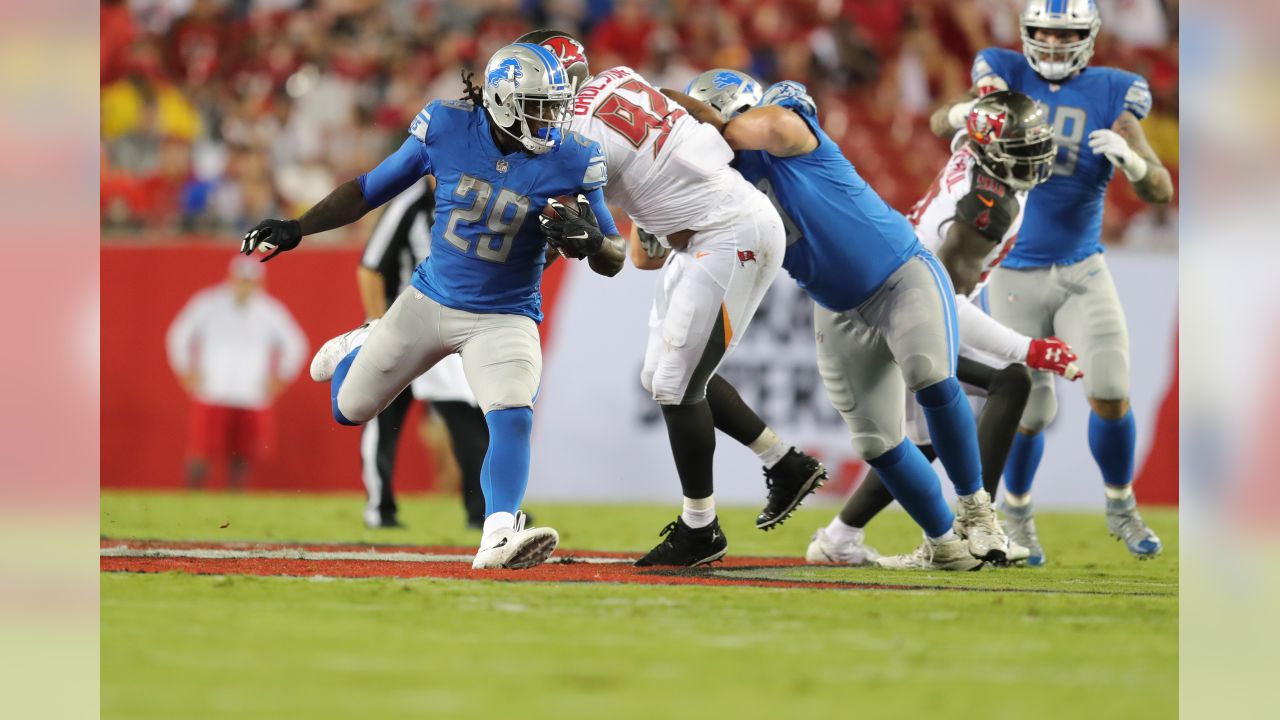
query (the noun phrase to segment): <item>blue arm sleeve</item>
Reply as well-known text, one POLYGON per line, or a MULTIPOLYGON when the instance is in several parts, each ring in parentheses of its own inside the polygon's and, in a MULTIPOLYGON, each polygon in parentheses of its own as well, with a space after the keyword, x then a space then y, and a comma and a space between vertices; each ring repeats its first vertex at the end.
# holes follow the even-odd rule
POLYGON ((395 197, 425 175, 432 174, 433 169, 423 144, 417 137, 409 136, 399 149, 385 159, 376 167, 357 179, 366 202, 375 208, 395 197))
POLYGON ((620 235, 605 199, 602 188, 597 188, 586 194, 587 199, 597 220, 600 230, 606 237, 620 235))

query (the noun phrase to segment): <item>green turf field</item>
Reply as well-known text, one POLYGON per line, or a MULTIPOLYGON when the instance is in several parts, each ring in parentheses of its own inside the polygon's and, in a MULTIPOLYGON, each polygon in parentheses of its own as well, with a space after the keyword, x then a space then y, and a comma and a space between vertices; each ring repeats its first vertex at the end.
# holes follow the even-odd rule
MULTIPOLYGON (((380 579, 344 580, 104 573, 102 577, 102 717, 107 718, 478 718, 487 713, 534 718, 782 717, 935 718, 1171 718, 1177 715, 1178 530, 1176 512, 1147 510, 1144 515, 1166 544, 1163 558, 1140 564, 1106 535, 1101 514, 1045 514, 1038 521, 1051 565, 1043 569, 1014 568, 962 574, 901 573, 845 568, 798 568, 784 571, 804 577, 981 589, 995 592, 793 589, 380 579)), ((400 513, 409 530, 366 531, 360 524, 361 499, 355 496, 147 494, 104 492, 100 532, 110 538, 475 545, 479 534, 462 530, 462 512, 454 499, 407 498, 400 513)), ((565 548, 644 552, 677 507, 532 505, 538 523, 558 528, 565 548)), ((721 522, 736 555, 801 555, 814 528, 830 519, 831 508, 804 509, 777 531, 765 534, 751 527, 755 509, 722 510, 721 522)), ((904 515, 894 512, 872 526, 869 540, 882 551, 907 552, 920 538, 904 515)))

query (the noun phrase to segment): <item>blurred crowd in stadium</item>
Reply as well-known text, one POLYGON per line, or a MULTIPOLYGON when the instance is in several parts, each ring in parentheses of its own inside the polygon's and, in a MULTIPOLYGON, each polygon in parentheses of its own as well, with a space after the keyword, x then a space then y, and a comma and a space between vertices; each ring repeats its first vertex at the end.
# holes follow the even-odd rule
MULTIPOLYGON (((806 83, 818 101, 825 127, 864 176, 899 210, 908 210, 946 160, 947 146, 928 132, 930 110, 967 89, 973 54, 988 45, 1019 47, 1018 0, 391 0, 103 0, 101 7, 101 210, 104 235, 187 232, 240 233, 263 217, 299 214, 344 180, 364 172, 400 143, 410 119, 430 99, 462 96, 461 71, 481 68, 491 52, 533 27, 556 27, 584 37, 593 69, 630 64, 659 86, 682 88, 697 71, 719 66, 743 69, 767 82, 788 78, 806 83)), ((1178 0, 1098 0, 1104 23, 1093 62, 1137 71, 1149 79, 1156 107, 1144 126, 1154 148, 1178 178, 1178 0)), ((1126 183, 1112 183, 1104 241, 1135 246, 1173 248, 1176 243, 1176 208, 1145 208, 1126 183)), ((320 237, 331 242, 362 242, 368 227, 358 225, 320 237)))

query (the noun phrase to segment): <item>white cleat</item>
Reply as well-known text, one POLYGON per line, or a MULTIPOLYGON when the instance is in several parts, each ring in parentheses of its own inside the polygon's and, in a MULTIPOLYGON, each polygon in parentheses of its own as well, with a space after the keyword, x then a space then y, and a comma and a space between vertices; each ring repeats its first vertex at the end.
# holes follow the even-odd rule
POLYGON ((524 528, 525 518, 524 513, 518 513, 515 527, 498 529, 484 536, 473 563, 473 569, 527 569, 543 563, 550 558, 558 544, 558 534, 554 529, 545 527, 524 528))
POLYGON ((936 543, 926 538, 919 548, 911 554, 883 557, 875 561, 879 568, 900 570, 976 571, 982 568, 984 561, 973 556, 965 540, 955 540, 936 543))
POLYGON ((314 382, 325 382, 330 380, 333 376, 337 366, 353 349, 362 345, 371 330, 377 324, 378 318, 365 323, 358 327, 341 335, 332 338, 324 343, 314 355, 310 365, 310 375, 314 382))
POLYGON ((825 528, 819 528, 814 534, 806 552, 805 558, 808 563, 835 563, 853 566, 863 566, 871 564, 881 557, 875 549, 864 544, 864 532, 860 529, 856 538, 843 542, 836 542, 829 537, 825 528))
POLYGON ((1007 559, 1009 552, 1008 539, 1000 525, 989 495, 985 490, 981 489, 971 495, 957 499, 955 530, 968 544, 971 553, 974 557, 994 562, 1002 562, 1007 559))
POLYGON ((1008 551, 1006 561, 1011 564, 1026 561, 1030 558, 1031 554, 1030 549, 1019 544, 1010 539, 1008 542, 1008 551))

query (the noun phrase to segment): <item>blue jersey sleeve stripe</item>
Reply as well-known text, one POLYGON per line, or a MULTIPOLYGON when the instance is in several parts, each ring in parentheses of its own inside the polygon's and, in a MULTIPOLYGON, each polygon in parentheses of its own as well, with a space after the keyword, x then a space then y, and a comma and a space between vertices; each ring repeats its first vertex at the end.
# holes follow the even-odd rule
POLYGON ((1124 98, 1124 107, 1140 119, 1144 119, 1150 112, 1152 107, 1152 98, 1148 83, 1142 77, 1133 81, 1127 89, 1124 98))
POLYGON ((976 55, 970 72, 971 82, 975 85, 984 78, 991 77, 1003 77, 997 67, 999 60, 998 56, 989 48, 981 51, 976 55))

